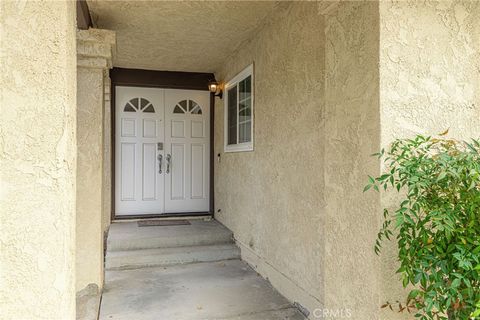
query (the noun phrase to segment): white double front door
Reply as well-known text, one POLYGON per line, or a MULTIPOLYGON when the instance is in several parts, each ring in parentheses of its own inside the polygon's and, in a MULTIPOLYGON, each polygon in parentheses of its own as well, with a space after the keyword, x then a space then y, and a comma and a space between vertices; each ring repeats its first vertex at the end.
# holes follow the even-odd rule
POLYGON ((209 210, 210 115, 209 93, 204 91, 130 87, 116 87, 115 96, 115 215, 130 215, 193 212, 205 212, 209 210))

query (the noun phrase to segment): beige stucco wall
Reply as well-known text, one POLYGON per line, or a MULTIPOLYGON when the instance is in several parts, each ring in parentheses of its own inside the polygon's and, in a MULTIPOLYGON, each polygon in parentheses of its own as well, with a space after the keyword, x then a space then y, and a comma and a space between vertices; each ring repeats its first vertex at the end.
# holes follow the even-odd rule
POLYGON ((299 3, 281 4, 259 29, 249 43, 243 43, 235 54, 226 60, 224 67, 216 75, 217 79, 227 81, 254 61, 255 85, 254 152, 224 153, 223 146, 223 106, 224 100, 216 99, 215 112, 215 154, 221 153, 220 161, 215 161, 215 217, 233 231, 242 249, 242 257, 254 265, 261 274, 269 278, 276 287, 291 300, 297 301, 310 309, 319 307, 323 292, 322 261, 323 252, 321 220, 324 214, 323 127, 323 77, 324 46, 323 19, 314 3, 299 3))
MULTIPOLYGON (((386 147, 397 137, 411 137, 418 133, 429 135, 437 134, 449 128, 449 137, 464 139, 480 137, 480 3, 475 1, 460 1, 418 2, 381 2, 380 7, 380 24, 381 46, 380 54, 381 140, 382 147, 386 147)), ((404 302, 406 294, 395 271, 398 267, 396 260, 396 246, 393 242, 382 251, 382 302, 399 300, 404 302)), ((396 193, 382 196, 381 203, 382 207, 391 207, 397 204, 396 193)), ((387 311, 384 316, 391 319, 399 317, 396 313, 387 311)))
POLYGON ((219 80, 227 80, 251 62, 255 62, 255 151, 250 153, 223 154, 223 101, 217 101, 215 125, 215 154, 220 153, 222 157, 216 163, 215 182, 216 218, 233 230, 242 250, 242 256, 253 265, 290 299, 299 302, 312 311, 312 307, 322 307, 333 311, 349 309, 356 319, 405 318, 409 316, 381 310, 380 305, 386 301, 405 300, 405 293, 397 275, 396 249, 393 243, 386 246, 380 258, 373 253, 373 246, 381 220, 382 207, 396 204, 396 196, 362 192, 368 174, 374 175, 380 173, 381 163, 368 155, 388 146, 396 137, 410 137, 417 133, 436 134, 450 127, 450 136, 458 138, 478 137, 480 133, 480 2, 443 1, 439 2, 391 1, 375 2, 345 1, 334 5, 322 3, 317 5, 325 20, 312 9, 312 4, 298 3, 279 6, 249 43, 244 43, 216 75, 219 80))
POLYGON ((76 102, 75 2, 63 1, 33 2, 27 1, 0 1, 1 70, 0 131, 1 204, 0 210, 0 319, 75 319, 75 208, 76 142, 75 134, 76 102))
POLYGON ((76 248, 76 290, 80 291, 90 284, 95 284, 101 289, 103 285, 103 245, 105 222, 105 208, 109 206, 105 204, 105 191, 111 186, 107 179, 110 171, 110 165, 105 157, 110 153, 105 148, 105 138, 111 134, 105 130, 109 128, 109 122, 105 118, 105 108, 106 74, 111 65, 112 52, 114 51, 115 35, 113 31, 94 29, 77 31, 77 61, 78 65, 77 78, 77 142, 78 146, 77 175, 77 205, 76 228, 77 235, 76 248))
POLYGON ((461 138, 480 135, 479 109, 480 105, 480 1, 440 1, 427 3, 403 2, 382 2, 380 6, 381 14, 381 49, 380 54, 382 138, 382 144, 386 145, 397 137, 410 136, 417 133, 432 134, 442 132, 449 127, 452 136, 461 138))
POLYGON ((379 44, 379 19, 378 2, 344 2, 326 14, 326 38, 325 123, 325 195, 326 209, 323 229, 325 234, 324 272, 325 276, 325 306, 331 310, 349 310, 354 319, 377 319, 379 308, 379 285, 378 280, 379 260, 375 255, 373 249, 379 218, 379 194, 363 194, 367 174, 377 174, 379 170, 378 162, 368 156, 378 150, 380 142, 379 87, 378 56, 379 44))

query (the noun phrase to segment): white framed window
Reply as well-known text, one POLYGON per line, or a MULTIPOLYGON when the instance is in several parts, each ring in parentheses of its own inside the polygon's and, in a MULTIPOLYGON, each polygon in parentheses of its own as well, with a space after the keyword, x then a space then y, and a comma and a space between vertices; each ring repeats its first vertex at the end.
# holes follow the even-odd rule
POLYGON ((225 117, 224 122, 224 151, 227 152, 253 151, 253 131, 254 86, 253 64, 250 65, 225 84, 224 91, 225 96, 224 101, 225 105, 224 110, 225 117))

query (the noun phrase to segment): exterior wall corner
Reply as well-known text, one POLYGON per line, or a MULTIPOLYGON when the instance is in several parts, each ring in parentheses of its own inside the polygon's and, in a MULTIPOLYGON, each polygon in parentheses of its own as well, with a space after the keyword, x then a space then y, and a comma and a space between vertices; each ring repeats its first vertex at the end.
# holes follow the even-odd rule
POLYGON ((110 150, 111 146, 109 141, 110 133, 110 105, 106 103, 109 99, 110 85, 108 75, 108 70, 112 65, 112 58, 115 51, 115 33, 109 30, 90 29, 86 30, 77 30, 77 143, 78 147, 77 180, 77 216, 76 220, 77 240, 76 264, 77 268, 76 287, 77 292, 82 290, 90 284, 95 284, 101 289, 103 285, 103 254, 106 210, 109 210, 109 205, 105 202, 110 201, 110 150))

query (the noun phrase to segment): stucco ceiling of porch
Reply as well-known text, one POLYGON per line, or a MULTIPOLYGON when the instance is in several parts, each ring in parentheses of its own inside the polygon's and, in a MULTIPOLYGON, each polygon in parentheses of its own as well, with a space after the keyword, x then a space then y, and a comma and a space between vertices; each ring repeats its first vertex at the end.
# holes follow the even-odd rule
POLYGON ((87 0, 89 8, 95 27, 117 31, 117 51, 113 66, 130 68, 158 70, 202 72, 215 72, 229 55, 235 51, 243 42, 248 40, 255 33, 278 3, 273 1, 241 1, 119 1, 87 0))

